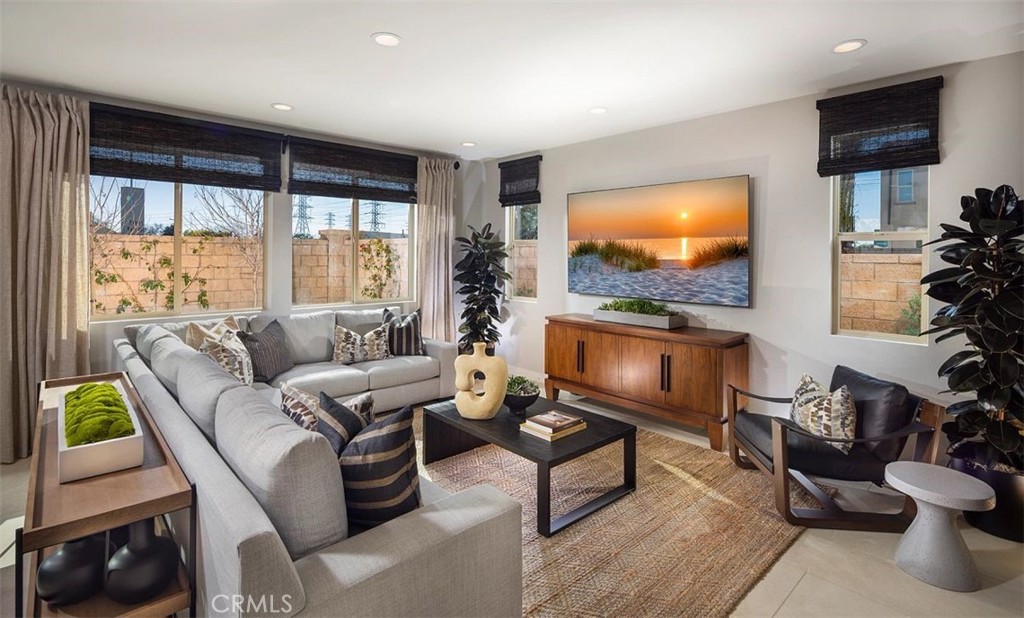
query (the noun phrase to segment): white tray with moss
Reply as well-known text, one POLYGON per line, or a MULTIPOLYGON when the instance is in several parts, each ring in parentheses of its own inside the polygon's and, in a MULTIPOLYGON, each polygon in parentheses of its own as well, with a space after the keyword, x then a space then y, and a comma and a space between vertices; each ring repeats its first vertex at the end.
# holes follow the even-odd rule
POLYGON ((667 305, 646 300, 634 299, 616 299, 603 304, 593 311, 594 320, 645 327, 663 329, 672 329, 687 326, 687 317, 674 311, 669 310, 667 305))
POLYGON ((69 391, 58 400, 58 472, 60 484, 139 466, 143 463, 143 436, 139 419, 132 404, 120 382, 89 382, 69 391))

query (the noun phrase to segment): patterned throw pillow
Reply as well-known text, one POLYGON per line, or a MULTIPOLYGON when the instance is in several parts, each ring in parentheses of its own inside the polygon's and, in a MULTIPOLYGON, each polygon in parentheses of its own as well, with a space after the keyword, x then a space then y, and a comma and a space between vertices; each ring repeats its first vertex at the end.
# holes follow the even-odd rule
POLYGON ((383 322, 387 327, 389 352, 395 356, 420 356, 425 354, 421 330, 421 324, 419 311, 403 316, 397 315, 385 308, 383 314, 383 322))
POLYGON ((233 376, 238 379, 241 383, 249 385, 253 384, 253 371, 251 358, 245 346, 234 331, 228 330, 216 339, 208 338, 201 345, 199 351, 208 355, 233 376))
MULTIPOLYGON (((831 393, 822 385, 805 373, 795 393, 791 410, 791 419, 808 432, 826 438, 854 439, 856 430, 856 409, 853 399, 845 385, 831 393)), ((829 442, 830 445, 844 453, 850 453, 853 444, 829 442)))
POLYGON ((413 426, 413 408, 407 407, 400 411, 369 425, 344 447, 339 460, 344 484, 349 525, 373 527, 413 510, 420 505, 420 491, 413 426))
MULTIPOLYGON (((340 404, 322 392, 319 397, 286 384, 281 387, 282 399, 282 411, 301 427, 313 431, 323 432, 320 424, 324 418, 331 415, 331 410, 325 404, 328 400, 334 405, 344 407, 349 413, 358 417, 362 428, 374 421, 374 401, 371 393, 365 393, 340 404)), ((344 445, 336 449, 338 454, 344 445)))
POLYGON ((206 339, 218 340, 225 332, 230 331, 236 332, 240 330, 236 320, 234 316, 228 316, 220 322, 212 327, 208 328, 194 322, 190 322, 187 327, 185 335, 185 343, 194 349, 199 350, 206 339))
POLYGON ((249 352, 252 362, 254 374, 254 380, 258 382, 269 382, 276 376, 294 367, 294 363, 288 350, 285 331, 279 322, 275 319, 259 333, 247 333, 240 330, 237 334, 249 352))
POLYGON ((387 334, 387 327, 383 325, 362 336, 341 326, 335 326, 335 341, 332 362, 346 365, 364 361, 388 359, 392 357, 388 347, 387 334))

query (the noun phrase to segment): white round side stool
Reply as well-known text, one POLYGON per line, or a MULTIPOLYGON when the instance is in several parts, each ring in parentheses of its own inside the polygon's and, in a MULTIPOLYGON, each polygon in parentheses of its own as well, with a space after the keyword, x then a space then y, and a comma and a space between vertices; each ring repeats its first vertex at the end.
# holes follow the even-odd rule
POLYGON ((987 511, 995 507, 995 495, 993 489, 982 481, 961 472, 940 466, 916 462, 900 461, 886 465, 885 480, 890 486, 914 499, 917 506, 917 515, 901 539, 896 550, 895 561, 905 572, 922 581, 941 588, 963 592, 975 591, 981 588, 981 580, 972 556, 956 526, 956 516, 960 510, 987 511))

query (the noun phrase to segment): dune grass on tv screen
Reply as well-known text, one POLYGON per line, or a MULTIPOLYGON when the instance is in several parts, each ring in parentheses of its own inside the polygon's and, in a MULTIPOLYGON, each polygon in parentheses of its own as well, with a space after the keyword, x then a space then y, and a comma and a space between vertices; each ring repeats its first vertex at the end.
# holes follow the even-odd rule
POLYGON ((581 257, 591 255, 596 255, 605 263, 619 268, 628 272, 637 272, 659 268, 659 258, 657 252, 638 243, 633 243, 610 239, 601 241, 590 239, 578 242, 571 251, 571 257, 581 257))
POLYGON ((749 256, 749 239, 741 237, 715 239, 696 249, 689 257, 686 264, 689 268, 694 269, 712 265, 729 260, 745 258, 749 256))

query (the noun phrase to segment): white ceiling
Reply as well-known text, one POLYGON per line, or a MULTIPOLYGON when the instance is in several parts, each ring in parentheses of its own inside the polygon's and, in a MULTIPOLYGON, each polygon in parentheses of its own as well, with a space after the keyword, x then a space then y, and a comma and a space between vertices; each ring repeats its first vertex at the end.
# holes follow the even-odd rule
POLYGON ((479 2, 467 3, 220 2, 3 2, 0 8, 0 70, 4 77, 386 144, 452 153, 471 159, 506 156, 765 103, 934 66, 1004 54, 1024 48, 1024 1, 974 2, 630 2, 562 3, 479 2), (866 48, 849 55, 831 54, 832 45, 849 38, 869 39, 866 48), (377 30, 399 33, 403 43, 394 49, 377 46, 368 37, 377 30), (294 105, 292 113, 271 110, 272 101, 294 105), (603 116, 587 112, 597 105, 609 109, 603 116), (460 146, 463 141, 477 142, 475 149, 460 146))

